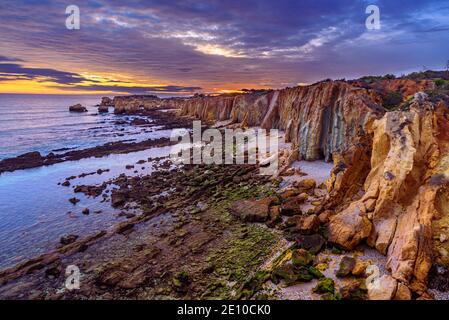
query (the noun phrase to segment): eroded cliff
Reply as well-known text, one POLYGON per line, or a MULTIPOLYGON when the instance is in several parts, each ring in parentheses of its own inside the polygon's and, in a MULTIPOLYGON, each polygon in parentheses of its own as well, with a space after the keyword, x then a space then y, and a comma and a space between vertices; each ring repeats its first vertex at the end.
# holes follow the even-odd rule
POLYGON ((426 294, 429 271, 433 264, 449 265, 449 248, 445 234, 449 227, 449 153, 449 111, 447 103, 430 99, 418 91, 434 89, 433 82, 398 79, 379 83, 377 87, 362 87, 355 82, 327 81, 310 86, 234 95, 211 96, 169 100, 164 103, 180 109, 180 114, 197 118, 207 122, 224 121, 242 127, 258 126, 267 129, 273 128, 285 131, 286 142, 290 142, 301 158, 307 160, 323 159, 334 162, 334 167, 327 183, 328 195, 323 203, 315 211, 316 215, 329 210, 335 213, 328 224, 328 241, 347 250, 352 250, 361 243, 365 243, 387 256, 387 268, 391 275, 388 281, 393 287, 392 292, 409 289, 419 295, 426 294), (382 106, 386 94, 393 91, 398 92, 407 105, 405 109, 387 112, 382 106))
POLYGON ((180 114, 197 117, 205 121, 229 120, 233 123, 239 123, 243 126, 259 126, 266 129, 274 128, 286 131, 286 140, 298 148, 300 158, 307 160, 325 159, 329 162, 335 152, 341 152, 353 144, 357 137, 365 135, 372 122, 382 116, 385 111, 380 106, 381 98, 372 91, 354 86, 342 81, 326 81, 311 86, 290 88, 262 93, 255 93, 232 96, 202 97, 185 100, 180 114))
POLYGON ((165 108, 179 108, 183 103, 185 99, 178 98, 161 99, 154 95, 131 95, 129 96, 116 96, 111 100, 105 96, 103 99, 101 105, 110 105, 114 106, 114 112, 117 114, 121 114, 130 113, 130 114, 162 107, 165 108))
POLYGON ((434 220, 447 216, 449 157, 448 152, 449 138, 448 131, 449 127, 448 108, 442 101, 436 104, 426 101, 418 96, 407 111, 387 112, 384 117, 375 121, 372 127, 372 145, 360 145, 347 151, 346 157, 336 160, 335 167, 342 170, 334 170, 328 185, 330 193, 328 207, 343 207, 329 222, 329 240, 347 249, 352 249, 364 240, 388 257, 387 266, 393 278, 420 294, 426 290, 427 276, 435 257, 432 224, 434 220), (355 185, 340 183, 344 181, 351 181, 355 172, 367 172, 367 161, 349 161, 369 151, 371 147, 369 173, 364 177, 359 175, 365 181, 359 191, 360 197, 354 201, 352 197, 357 190, 347 191, 355 185), (338 202, 331 198, 338 195, 338 202))

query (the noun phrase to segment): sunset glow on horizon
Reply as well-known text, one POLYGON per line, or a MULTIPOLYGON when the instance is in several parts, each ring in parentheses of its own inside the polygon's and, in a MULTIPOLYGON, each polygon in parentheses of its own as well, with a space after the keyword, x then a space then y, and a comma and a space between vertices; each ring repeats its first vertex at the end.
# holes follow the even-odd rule
POLYGON ((224 1, 213 0, 205 3, 177 1, 131 1, 127 3, 96 1, 80 1, 76 3, 80 10, 80 30, 68 30, 65 25, 67 3, 57 0, 41 3, 26 0, 16 1, 5 0, 0 5, 0 17, 2 24, 0 31, 0 93, 91 94, 135 94, 190 95, 197 93, 215 93, 237 92, 242 89, 272 89, 308 84, 327 78, 351 79, 363 76, 391 73, 398 75, 424 69, 442 69, 448 58, 445 53, 449 48, 448 24, 449 8, 439 1, 429 1, 418 3, 402 3, 382 0, 375 3, 382 8, 382 29, 368 31, 365 26, 366 1, 342 1, 337 7, 330 1, 224 1))

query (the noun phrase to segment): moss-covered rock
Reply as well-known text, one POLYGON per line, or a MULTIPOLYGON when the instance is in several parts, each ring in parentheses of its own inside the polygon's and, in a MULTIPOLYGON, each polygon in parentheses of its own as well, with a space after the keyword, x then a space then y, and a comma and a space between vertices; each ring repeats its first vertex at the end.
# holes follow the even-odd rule
POLYGON ((337 292, 338 293, 326 293, 322 295, 321 296, 321 300, 340 300, 342 299, 341 294, 337 292))
POLYGON ((294 269, 293 265, 287 263, 287 264, 282 265, 274 269, 271 276, 271 279, 273 283, 278 284, 282 278, 285 281, 286 285, 291 285, 295 283, 297 281, 298 277, 296 272, 294 269))
POLYGON ((233 215, 242 220, 248 222, 264 222, 268 220, 269 216, 270 206, 274 199, 270 197, 259 200, 240 200, 236 201, 230 206, 230 210, 233 215))
POLYGON ((314 277, 309 271, 309 269, 305 267, 300 267, 296 269, 295 268, 295 272, 297 277, 297 281, 306 282, 311 281, 314 277))
POLYGON ((351 281, 347 281, 342 284, 339 289, 339 291, 342 297, 342 299, 349 300, 362 300, 366 299, 367 291, 365 284, 363 280, 353 280, 351 281))
POLYGON ((248 299, 252 298, 254 294, 258 291, 267 280, 270 279, 270 273, 267 271, 258 271, 251 277, 246 281, 244 283, 237 294, 237 299, 248 299))
POLYGON ((348 256, 344 256, 341 260, 340 263, 339 268, 336 273, 337 277, 344 277, 350 275, 355 266, 356 262, 354 258, 348 256))
POLYGON ((300 266, 308 266, 312 264, 314 257, 314 256, 304 249, 298 249, 292 252, 292 263, 295 267, 300 266))
POLYGON ((316 293, 323 294, 327 293, 334 294, 335 290, 335 285, 333 279, 329 278, 323 278, 318 281, 317 285, 313 288, 313 292, 316 293))
POLYGON ((313 277, 317 279, 321 279, 325 277, 318 268, 311 266, 308 269, 308 271, 313 277))
POLYGON ((175 275, 172 279, 172 283, 175 290, 176 291, 181 293, 185 293, 188 289, 188 288, 190 281, 189 275, 186 271, 182 271, 175 274, 175 275))

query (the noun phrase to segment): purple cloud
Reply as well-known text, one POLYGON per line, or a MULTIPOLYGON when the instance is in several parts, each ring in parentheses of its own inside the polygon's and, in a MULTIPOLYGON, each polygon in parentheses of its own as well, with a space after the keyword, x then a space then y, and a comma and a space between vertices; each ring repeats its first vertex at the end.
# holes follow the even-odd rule
POLYGON ((424 65, 430 68, 441 68, 449 58, 446 53, 449 48, 449 6, 437 0, 415 2, 405 1, 374 1, 381 9, 381 31, 368 31, 365 27, 365 9, 369 2, 361 1, 279 0, 218 1, 169 0, 131 1, 77 1, 81 11, 81 30, 69 31, 64 27, 66 2, 62 1, 6 1, 0 3, 0 17, 2 21, 0 54, 7 57, 17 57, 27 61, 27 65, 37 64, 52 69, 54 64, 68 74, 53 74, 59 81, 76 85, 78 78, 70 73, 78 74, 85 70, 91 72, 129 74, 138 79, 150 83, 171 83, 181 87, 203 87, 206 91, 233 86, 264 86, 281 87, 328 78, 350 78, 368 74, 401 73, 420 69, 424 65))

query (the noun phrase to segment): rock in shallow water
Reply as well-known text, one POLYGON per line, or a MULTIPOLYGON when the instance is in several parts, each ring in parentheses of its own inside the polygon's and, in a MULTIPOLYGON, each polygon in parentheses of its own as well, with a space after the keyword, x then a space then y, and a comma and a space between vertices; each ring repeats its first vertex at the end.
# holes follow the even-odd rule
POLYGON ((115 208, 121 206, 126 202, 127 196, 124 192, 120 191, 121 190, 113 189, 111 193, 111 206, 115 208))
POLYGON ((98 108, 98 112, 101 113, 108 113, 109 111, 109 110, 108 106, 104 106, 100 105, 98 108))
POLYGON ((71 235, 62 236, 60 239, 60 243, 63 245, 67 245, 74 242, 78 239, 79 236, 77 235, 69 234, 71 235))
POLYGON ((74 197, 72 198, 70 198, 69 201, 70 202, 74 205, 80 201, 78 198, 74 197))
POLYGON ((69 111, 72 112, 83 113, 88 111, 85 107, 80 104, 76 104, 74 105, 73 105, 69 107, 69 111))

